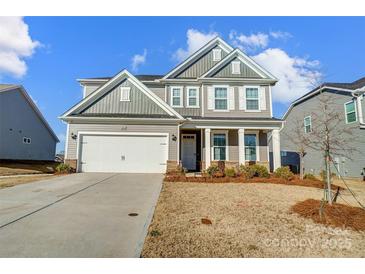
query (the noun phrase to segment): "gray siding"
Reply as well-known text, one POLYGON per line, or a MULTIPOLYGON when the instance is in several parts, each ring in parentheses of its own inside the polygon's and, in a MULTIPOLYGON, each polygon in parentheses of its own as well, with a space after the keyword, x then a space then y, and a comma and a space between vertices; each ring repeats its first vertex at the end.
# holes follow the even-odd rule
POLYGON ((13 91, 0 92, 0 159, 36 160, 54 160, 56 144, 55 140, 49 131, 35 112, 21 92, 20 90, 11 90, 13 91), (31 144, 23 144, 23 137, 31 138, 31 144))
POLYGON ((126 78, 120 85, 124 87, 130 87, 130 101, 120 101, 120 92, 119 85, 115 87, 95 102, 84 110, 81 113, 90 114, 153 114, 166 115, 166 112, 162 109, 154 102, 148 97, 140 90, 136 87, 126 78))
POLYGON ((103 84, 105 83, 99 83, 97 84, 90 84, 84 85, 84 98, 91 94, 92 93, 103 84))
MULTIPOLYGON (((357 147, 360 152, 352 154, 352 159, 344 159, 344 163, 341 163, 340 172, 347 177, 360 177, 362 169, 365 167, 365 130, 361 130, 358 126, 358 122, 350 124, 346 124, 344 108, 344 103, 351 100, 352 96, 343 94, 329 93, 336 99, 336 103, 334 110, 340 114, 341 120, 340 124, 337 126, 344 128, 348 127, 349 128, 355 127, 352 131, 352 135, 356 137, 357 141, 354 147, 357 147)), ((304 117, 308 116, 319 107, 318 98, 319 97, 315 96, 293 107, 286 120, 285 126, 281 132, 281 151, 293 152, 298 151, 294 144, 290 142, 289 136, 295 127, 298 120, 303 121, 303 132, 304 130, 304 117)), ((305 172, 317 174, 324 169, 323 152, 310 149, 309 148, 306 155, 304 158, 304 164, 305 172)), ((286 163, 286 158, 282 160, 286 163)), ((329 94, 327 91, 325 94, 329 94)), ((291 153, 287 154, 291 156, 291 153)))
MULTIPOLYGON (((191 85, 189 86, 199 86, 199 108, 191 108, 187 107, 186 101, 187 99, 187 88, 189 85, 182 85, 178 84, 172 86, 182 86, 183 88, 183 107, 180 107, 174 108, 177 112, 183 116, 188 117, 194 117, 201 116, 201 86, 197 85, 191 85)), ((167 89, 167 102, 170 106, 171 104, 171 86, 168 86, 167 89)))
POLYGON ((219 70, 215 73, 209 77, 222 78, 263 78, 248 66, 242 62, 237 58, 236 58, 224 66, 219 70), (232 65, 230 64, 234 61, 239 61, 240 63, 240 74, 232 74, 232 65))
POLYGON ((225 112, 218 111, 212 110, 208 110, 208 102, 207 89, 208 85, 204 85, 204 116, 207 117, 265 117, 270 118, 271 116, 270 108, 271 108, 270 102, 269 87, 270 86, 265 86, 266 102, 266 110, 263 110, 259 112, 251 112, 239 109, 239 92, 238 90, 239 86, 245 85, 242 83, 230 83, 230 86, 234 86, 235 92, 235 108, 236 109, 225 112))
POLYGON ((118 124, 69 124, 69 128, 68 145, 66 149, 67 153, 67 159, 77 159, 77 140, 71 139, 71 133, 76 134, 81 131, 102 132, 130 132, 167 133, 169 134, 169 160, 177 160, 177 141, 172 141, 172 134, 178 137, 177 125, 156 125, 118 124))
MULTIPOLYGON (((171 78, 196 78, 200 76, 206 72, 215 65, 219 61, 213 61, 213 49, 207 52, 207 53, 197 60, 191 65, 177 75, 171 78)), ((222 60, 227 54, 222 48, 222 60)), ((217 48, 221 48, 218 46, 214 47, 217 48)))

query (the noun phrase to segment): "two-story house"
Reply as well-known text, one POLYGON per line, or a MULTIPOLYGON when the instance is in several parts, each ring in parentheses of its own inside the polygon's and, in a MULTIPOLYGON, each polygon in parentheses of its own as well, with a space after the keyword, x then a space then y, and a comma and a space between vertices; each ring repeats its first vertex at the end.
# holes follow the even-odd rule
POLYGON ((83 86, 84 98, 60 117, 67 125, 67 138, 65 152, 65 161, 81 172, 141 172, 160 173, 173 169, 180 165, 189 170, 203 170, 218 161, 225 161, 227 166, 252 163, 257 163, 269 167, 268 133, 273 137, 273 168, 280 167, 280 142, 279 131, 282 126, 282 120, 274 118, 272 114, 272 99, 271 88, 278 80, 239 49, 234 49, 224 41, 217 37, 209 42, 165 75, 133 75, 125 69, 112 77, 79 79, 79 83, 83 86))
MULTIPOLYGON (((281 154, 281 160, 283 165, 290 166, 294 171, 298 171, 300 163, 296 145, 291 141, 293 133, 300 122, 302 129, 302 133, 311 136, 313 127, 317 126, 313 122, 313 115, 320 116, 320 101, 317 97, 322 95, 331 97, 333 102, 328 105, 334 113, 339 115, 337 129, 344 129, 351 132, 352 141, 346 146, 355 150, 351 155, 333 155, 334 163, 337 167, 332 167, 332 171, 344 177, 362 177, 365 171, 365 126, 364 122, 365 104, 364 96, 365 88, 365 77, 351 83, 325 83, 314 89, 296 100, 292 103, 283 117, 285 124, 281 132, 282 149, 281 154)), ((324 168, 323 152, 307 147, 303 165, 305 172, 318 175, 324 168)))

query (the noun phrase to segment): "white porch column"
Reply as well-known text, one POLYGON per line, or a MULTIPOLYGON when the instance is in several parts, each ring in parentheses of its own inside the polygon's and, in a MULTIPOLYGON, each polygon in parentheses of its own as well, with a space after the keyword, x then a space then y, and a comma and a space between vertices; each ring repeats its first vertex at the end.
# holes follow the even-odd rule
POLYGON ((208 168, 211 164, 211 141, 210 143, 211 137, 211 129, 207 128, 205 130, 205 168, 208 168))
POLYGON ((272 136, 273 154, 273 168, 274 172, 277 168, 281 167, 281 163, 280 144, 280 136, 279 129, 274 129, 272 132, 272 136))
POLYGON ((239 165, 243 164, 244 166, 245 162, 245 151, 244 138, 244 134, 245 130, 244 128, 240 128, 238 131, 238 135, 239 155, 239 165))

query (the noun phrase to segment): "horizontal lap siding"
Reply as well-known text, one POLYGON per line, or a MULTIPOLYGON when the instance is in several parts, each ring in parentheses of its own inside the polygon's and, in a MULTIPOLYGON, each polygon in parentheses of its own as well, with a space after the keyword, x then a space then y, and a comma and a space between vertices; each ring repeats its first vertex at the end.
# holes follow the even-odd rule
POLYGON ((67 150, 67 159, 77 159, 77 140, 71 139, 71 133, 76 134, 81 131, 102 132, 117 132, 121 133, 126 132, 132 132, 165 133, 169 133, 169 160, 177 160, 177 142, 172 140, 171 136, 173 134, 178 137, 177 125, 136 125, 100 124, 70 124, 69 127, 68 145, 67 150))

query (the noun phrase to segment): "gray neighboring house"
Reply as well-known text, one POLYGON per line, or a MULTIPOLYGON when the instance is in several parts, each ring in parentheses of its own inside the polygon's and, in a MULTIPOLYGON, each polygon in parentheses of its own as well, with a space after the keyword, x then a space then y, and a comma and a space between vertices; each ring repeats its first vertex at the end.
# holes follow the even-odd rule
POLYGON ((271 88, 278 80, 271 74, 238 49, 234 49, 217 36, 165 75, 133 75, 125 69, 111 77, 102 77, 77 79, 83 88, 83 99, 63 114, 60 119, 67 123, 65 162, 76 168, 80 172, 138 172, 163 173, 180 165, 189 170, 200 171, 219 161, 225 161, 227 166, 256 163, 269 167, 268 133, 274 136, 274 151, 273 164, 275 168, 280 166, 280 142, 279 131, 282 126, 282 120, 273 117, 272 110, 271 88))
POLYGON ((56 145, 59 140, 35 104, 25 90, 21 85, 14 85, 0 84, 0 160, 55 160, 55 155, 56 145))
MULTIPOLYGON (((295 126, 295 123, 300 119, 303 123, 303 134, 310 134, 311 120, 311 113, 317 109, 319 103, 317 97, 321 93, 329 94, 335 98, 336 105, 335 108, 337 112, 342 112, 341 126, 354 128, 351 132, 358 142, 355 145, 359 151, 351 156, 351 159, 334 155, 334 160, 341 176, 358 178, 362 176, 365 166, 365 126, 364 122, 365 104, 364 96, 365 86, 365 77, 351 83, 325 83, 301 97, 292 103, 282 119, 285 120, 284 127, 281 132, 281 157, 282 165, 289 166, 295 171, 299 171, 299 157, 296 152, 295 148, 287 136, 295 126)), ((323 156, 321 152, 309 148, 304 158, 304 168, 306 173, 319 174, 324 168, 323 156)))

